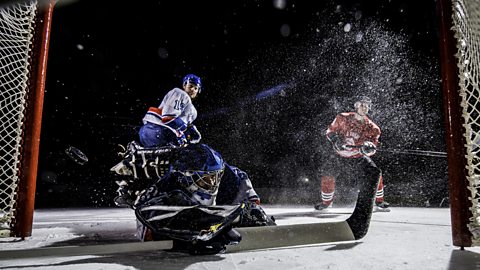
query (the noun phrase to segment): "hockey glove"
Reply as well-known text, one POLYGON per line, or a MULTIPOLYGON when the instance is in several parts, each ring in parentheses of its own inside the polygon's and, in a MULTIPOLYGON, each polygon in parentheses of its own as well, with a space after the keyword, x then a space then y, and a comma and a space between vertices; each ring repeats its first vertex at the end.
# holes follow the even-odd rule
POLYGON ((340 137, 337 133, 332 132, 328 134, 327 135, 327 139, 332 143, 335 150, 337 151, 341 151, 348 150, 348 149, 340 137))
POLYGON ((187 125, 186 124, 181 118, 177 117, 178 118, 173 119, 167 123, 165 124, 168 126, 176 131, 178 132, 176 133, 182 133, 187 129, 187 125))
POLYGON ((245 207, 240 217, 239 222, 234 226, 239 227, 245 227, 266 226, 276 226, 275 220, 272 215, 270 218, 265 212, 262 207, 254 203, 250 202, 245 204, 245 207))
POLYGON ((178 117, 174 119, 165 124, 175 131, 177 137, 177 141, 179 146, 184 146, 184 145, 187 141, 187 139, 185 133, 187 126, 185 122, 181 119, 178 117))
POLYGON ((342 151, 349 150, 351 149, 340 140, 337 140, 334 144, 333 142, 333 146, 336 151, 342 151))
POLYGON ((367 156, 371 156, 371 155, 375 154, 376 150, 376 146, 371 142, 367 141, 364 143, 360 149, 360 152, 365 155, 367 156))
POLYGON ((338 141, 340 141, 340 137, 337 133, 333 132, 326 134, 328 140, 334 144, 338 141))
POLYGON ((199 143, 199 142, 201 139, 201 135, 196 126, 192 124, 188 126, 186 131, 185 132, 186 139, 189 143, 194 144, 199 143))
POLYGON ((188 142, 186 137, 185 134, 182 133, 181 135, 177 137, 177 141, 179 146, 183 146, 188 142))

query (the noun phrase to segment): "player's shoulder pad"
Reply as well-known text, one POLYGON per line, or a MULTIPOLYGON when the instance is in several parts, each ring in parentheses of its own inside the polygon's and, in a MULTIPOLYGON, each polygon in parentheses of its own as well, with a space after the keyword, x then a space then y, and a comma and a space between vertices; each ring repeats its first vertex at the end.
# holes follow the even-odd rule
POLYGON ((351 116, 355 114, 354 112, 343 112, 339 114, 339 116, 346 117, 351 116))
POLYGON ((378 125, 374 123, 371 119, 367 117, 368 124, 375 128, 376 129, 380 129, 378 125))
POLYGON ((173 95, 184 98, 188 98, 190 101, 190 98, 188 94, 182 89, 175 87, 177 88, 175 88, 170 91, 173 95))
POLYGON ((368 124, 375 130, 379 132, 377 133, 381 133, 381 131, 380 127, 371 120, 372 119, 367 118, 368 122, 368 124))

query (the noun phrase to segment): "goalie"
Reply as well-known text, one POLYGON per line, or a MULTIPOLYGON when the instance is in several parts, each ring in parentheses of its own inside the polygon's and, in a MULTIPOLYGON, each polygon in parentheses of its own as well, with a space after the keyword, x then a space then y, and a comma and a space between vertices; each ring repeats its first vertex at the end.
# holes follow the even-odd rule
MULTIPOLYGON (((124 166, 122 170, 111 168, 119 174, 134 175, 131 171, 146 172, 140 164, 146 164, 151 167, 160 160, 169 160, 169 168, 161 178, 153 182, 146 190, 137 192, 137 199, 126 200, 135 211, 137 219, 137 236, 143 241, 174 239, 174 249, 186 250, 194 254, 212 254, 224 251, 227 245, 240 242, 242 236, 232 227, 263 226, 275 225, 274 220, 266 215, 260 205, 260 199, 255 191, 247 174, 238 168, 225 163, 221 155, 205 144, 192 144, 185 147, 159 148, 155 151, 146 152, 141 148, 127 156, 137 156, 136 160, 142 162, 132 163, 128 158, 115 167, 124 166), (126 164, 132 164, 130 170, 126 164)), ((138 173, 136 178, 125 189, 140 190, 140 186, 135 187, 135 183, 142 180, 145 185, 146 176, 138 173)), ((123 194, 127 196, 134 193, 124 191, 123 194)))

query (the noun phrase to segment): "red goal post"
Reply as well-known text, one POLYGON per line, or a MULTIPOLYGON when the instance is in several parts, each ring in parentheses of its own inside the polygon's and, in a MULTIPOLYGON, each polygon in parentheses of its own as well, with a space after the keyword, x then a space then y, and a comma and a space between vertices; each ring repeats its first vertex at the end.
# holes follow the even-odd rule
POLYGON ((438 6, 440 33, 440 45, 441 67, 447 151, 448 155, 448 171, 453 245, 461 247, 480 246, 480 210, 479 206, 480 172, 480 85, 480 2, 476 0, 438 0, 438 6))
POLYGON ((51 23, 54 1, 37 1, 13 1, 8 4, 0 6, 0 120, 1 127, 0 146, 0 232, 2 236, 26 237, 31 236, 36 185, 42 113, 51 23))

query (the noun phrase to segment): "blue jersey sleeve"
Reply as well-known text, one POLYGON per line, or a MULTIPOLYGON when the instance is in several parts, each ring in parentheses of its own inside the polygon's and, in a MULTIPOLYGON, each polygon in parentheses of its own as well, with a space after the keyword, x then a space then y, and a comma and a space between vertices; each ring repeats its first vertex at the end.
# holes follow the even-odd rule
POLYGON ((250 201, 259 202, 260 200, 259 196, 255 191, 249 178, 246 172, 243 171, 236 167, 226 164, 224 174, 221 181, 217 198, 217 204, 234 204, 242 202, 250 201))

